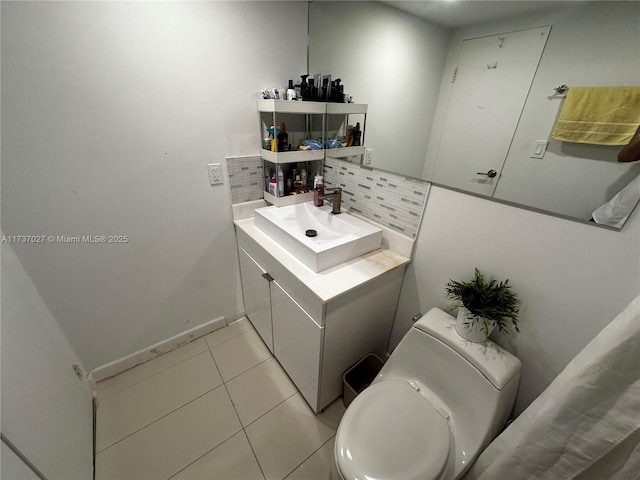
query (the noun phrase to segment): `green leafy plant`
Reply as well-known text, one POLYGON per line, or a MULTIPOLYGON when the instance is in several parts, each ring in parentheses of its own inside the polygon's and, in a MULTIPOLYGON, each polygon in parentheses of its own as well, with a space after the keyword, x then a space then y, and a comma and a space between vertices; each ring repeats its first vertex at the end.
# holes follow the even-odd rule
POLYGON ((459 302, 452 309, 458 308, 462 304, 469 312, 466 324, 472 324, 478 321, 483 321, 482 331, 488 336, 490 326, 489 322, 493 322, 500 332, 508 332, 511 326, 519 333, 518 322, 519 302, 516 296, 512 291, 508 279, 499 282, 492 276, 488 279, 475 267, 473 280, 467 282, 449 281, 445 289, 447 296, 459 302))

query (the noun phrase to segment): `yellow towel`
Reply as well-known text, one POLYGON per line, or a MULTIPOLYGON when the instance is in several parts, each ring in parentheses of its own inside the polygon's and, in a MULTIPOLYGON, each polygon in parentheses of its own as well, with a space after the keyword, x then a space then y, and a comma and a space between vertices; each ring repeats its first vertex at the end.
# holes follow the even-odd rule
POLYGON ((634 136, 640 124, 640 87, 633 86, 629 87, 571 87, 564 103, 560 116, 552 133, 554 139, 571 142, 604 145, 626 145, 634 136))

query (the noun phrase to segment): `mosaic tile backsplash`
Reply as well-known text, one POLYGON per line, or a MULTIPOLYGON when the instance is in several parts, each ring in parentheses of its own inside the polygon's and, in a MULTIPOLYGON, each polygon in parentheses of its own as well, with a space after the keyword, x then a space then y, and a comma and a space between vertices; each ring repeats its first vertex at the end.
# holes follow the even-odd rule
MULTIPOLYGON (((343 189, 342 201, 343 207, 412 238, 416 238, 429 187, 428 182, 397 174, 381 171, 370 167, 326 157, 325 162, 324 179, 325 189, 339 187, 343 189)), ((232 204, 263 199, 263 164, 260 156, 249 156, 245 157, 226 157, 232 204)))
POLYGON ((248 156, 246 157, 226 157, 232 204, 236 204, 249 201, 259 200, 263 198, 263 168, 261 156, 248 156))
POLYGON ((370 167, 326 157, 324 178, 325 190, 338 187, 342 188, 342 204, 344 208, 349 209, 403 234, 411 238, 416 238, 430 183, 398 174, 377 170, 370 167))

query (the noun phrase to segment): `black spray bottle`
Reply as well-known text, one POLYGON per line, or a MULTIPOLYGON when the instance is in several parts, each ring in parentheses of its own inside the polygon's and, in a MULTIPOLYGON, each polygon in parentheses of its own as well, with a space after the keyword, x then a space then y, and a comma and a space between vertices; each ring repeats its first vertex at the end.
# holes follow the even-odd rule
POLYGON ((307 77, 310 75, 306 74, 305 75, 301 75, 302 81, 300 85, 300 88, 302 100, 308 100, 309 98, 309 86, 307 82, 307 77))

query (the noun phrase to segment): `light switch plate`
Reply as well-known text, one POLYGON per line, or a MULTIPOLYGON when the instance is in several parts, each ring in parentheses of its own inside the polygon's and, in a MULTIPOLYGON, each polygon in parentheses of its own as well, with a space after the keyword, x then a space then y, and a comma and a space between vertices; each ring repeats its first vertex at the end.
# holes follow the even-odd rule
POLYGON ((366 151, 364 164, 367 165, 372 165, 373 161, 373 149, 371 148, 367 148, 366 151))
POLYGON ((536 140, 531 155, 530 153, 530 158, 537 158, 542 159, 544 156, 548 143, 548 141, 544 140, 536 140))

